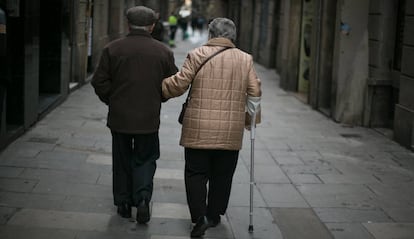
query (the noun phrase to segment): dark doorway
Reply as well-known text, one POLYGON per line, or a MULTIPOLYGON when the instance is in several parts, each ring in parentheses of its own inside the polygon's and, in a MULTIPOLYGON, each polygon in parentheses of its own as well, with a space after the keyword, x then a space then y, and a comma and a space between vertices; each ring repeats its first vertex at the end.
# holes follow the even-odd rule
POLYGON ((40 3, 40 49, 39 56, 40 54, 39 65, 39 106, 38 111, 40 114, 45 111, 54 103, 59 99, 61 86, 61 67, 62 45, 62 13, 63 15, 62 1, 50 0, 42 0, 40 3))
POLYGON ((25 39, 27 39, 25 33, 22 29, 25 29, 25 20, 20 11, 24 6, 19 4, 6 4, 7 26, 7 59, 6 57, 7 73, 6 101, 5 105, 6 123, 6 134, 8 135, 12 134, 18 130, 23 128, 24 120, 24 91, 25 69, 25 39))
POLYGON ((315 22, 315 33, 314 37, 315 43, 314 45, 315 49, 315 53, 314 60, 315 64, 313 73, 311 98, 311 105, 327 116, 331 116, 332 112, 332 105, 334 101, 332 86, 333 54, 334 51, 336 14, 337 1, 322 1, 318 0, 316 3, 316 11, 318 17, 315 22))

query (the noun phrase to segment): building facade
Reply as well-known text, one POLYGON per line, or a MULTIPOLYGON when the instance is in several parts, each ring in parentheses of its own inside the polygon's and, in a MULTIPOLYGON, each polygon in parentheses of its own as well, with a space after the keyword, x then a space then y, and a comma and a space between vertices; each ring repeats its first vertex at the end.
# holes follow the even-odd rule
POLYGON ((125 34, 127 30, 124 14, 127 7, 135 5, 135 1, 129 0, 121 1, 99 0, 19 0, 15 1, 7 0, 0 0, 0 7, 4 14, 5 24, 1 24, 1 32, 2 46, 1 51, 2 69, 0 103, 0 148, 3 148, 28 129, 51 110, 65 100, 70 92, 88 81, 88 78, 93 70, 93 66, 97 64, 102 47, 109 41, 125 34))
POLYGON ((239 32, 238 46, 253 54, 257 62, 271 68, 275 67, 280 76, 280 87, 297 95, 299 99, 310 105, 335 121, 350 126, 361 126, 375 128, 391 137, 399 143, 410 149, 414 149, 414 6, 414 2, 405 0, 262 0, 252 1, 230 0, 233 9, 228 9, 228 15, 238 24, 239 32))

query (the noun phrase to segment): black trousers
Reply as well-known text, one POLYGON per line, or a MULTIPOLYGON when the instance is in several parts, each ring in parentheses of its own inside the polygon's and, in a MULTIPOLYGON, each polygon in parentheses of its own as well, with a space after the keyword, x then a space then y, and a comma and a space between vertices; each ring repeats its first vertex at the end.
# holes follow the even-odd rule
POLYGON ((158 132, 150 134, 129 134, 119 133, 112 131, 112 141, 113 175, 113 187, 114 205, 120 205, 123 203, 128 203, 135 206, 143 200, 151 201, 153 189, 153 179, 156 168, 156 161, 160 155, 158 132))
POLYGON ((228 206, 233 176, 236 168, 239 152, 240 151, 218 150, 196 149, 185 148, 185 182, 187 199, 192 221, 194 224, 200 216, 206 216, 211 219, 215 220, 225 213, 228 206))

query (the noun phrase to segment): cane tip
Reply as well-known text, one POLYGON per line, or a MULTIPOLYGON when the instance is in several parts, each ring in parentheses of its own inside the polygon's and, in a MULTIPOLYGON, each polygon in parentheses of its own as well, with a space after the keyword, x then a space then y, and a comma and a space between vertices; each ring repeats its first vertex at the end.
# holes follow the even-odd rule
POLYGON ((249 225, 248 231, 250 232, 248 233, 252 233, 254 231, 253 226, 254 225, 249 225))

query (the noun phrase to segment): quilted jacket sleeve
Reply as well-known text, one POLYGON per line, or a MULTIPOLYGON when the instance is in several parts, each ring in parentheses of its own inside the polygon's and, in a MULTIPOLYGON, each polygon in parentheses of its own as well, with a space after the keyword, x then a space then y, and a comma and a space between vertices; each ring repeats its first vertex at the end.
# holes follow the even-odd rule
POLYGON ((162 85, 162 89, 163 97, 166 99, 177 97, 185 93, 191 83, 193 78, 194 78, 195 70, 192 61, 191 53, 189 53, 186 58, 180 71, 178 72, 174 75, 167 78, 163 80, 162 85))
MULTIPOLYGON (((248 76, 247 95, 248 95, 247 99, 255 99, 255 104, 260 105, 261 97, 262 94, 261 89, 261 82, 259 78, 258 77, 253 64, 253 60, 251 60, 249 64, 249 72, 248 76)), ((254 123, 258 124, 261 123, 261 107, 257 107, 256 116, 256 122, 254 123)), ((249 130, 249 128, 251 124, 251 115, 247 113, 246 116, 245 121, 245 125, 249 130)))
POLYGON ((258 97, 261 96, 261 82, 259 78, 258 77, 253 64, 253 60, 252 57, 250 57, 249 68, 248 78, 247 93, 248 96, 258 97))

